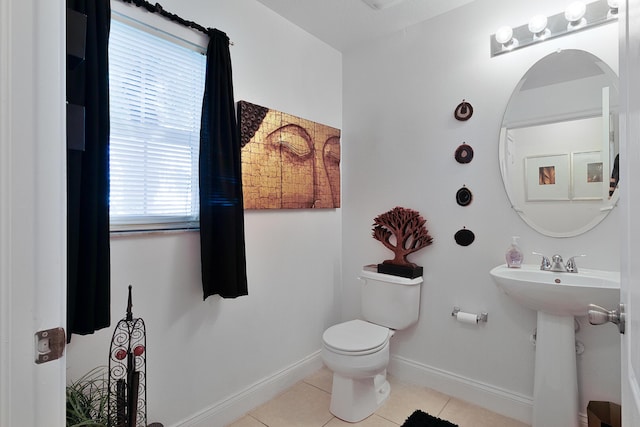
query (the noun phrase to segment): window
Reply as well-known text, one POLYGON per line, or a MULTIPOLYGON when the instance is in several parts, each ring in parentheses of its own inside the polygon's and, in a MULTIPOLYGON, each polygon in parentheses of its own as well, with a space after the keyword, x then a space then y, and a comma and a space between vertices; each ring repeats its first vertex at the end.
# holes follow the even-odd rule
POLYGON ((201 53, 116 20, 112 19, 109 46, 110 110, 110 220, 112 230, 138 230, 197 227, 199 209, 198 192, 198 158, 200 123, 206 64, 206 57, 201 53))

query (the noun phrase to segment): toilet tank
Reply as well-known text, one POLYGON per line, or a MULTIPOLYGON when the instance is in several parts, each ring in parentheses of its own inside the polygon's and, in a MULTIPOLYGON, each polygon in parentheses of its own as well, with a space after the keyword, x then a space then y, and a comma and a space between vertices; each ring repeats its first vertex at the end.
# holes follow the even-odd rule
POLYGON ((363 319, 370 322, 396 330, 403 329, 417 322, 419 315, 421 285, 423 281, 422 277, 412 279, 388 274, 378 273, 365 267, 361 272, 359 278, 362 282, 361 299, 361 306, 363 319))

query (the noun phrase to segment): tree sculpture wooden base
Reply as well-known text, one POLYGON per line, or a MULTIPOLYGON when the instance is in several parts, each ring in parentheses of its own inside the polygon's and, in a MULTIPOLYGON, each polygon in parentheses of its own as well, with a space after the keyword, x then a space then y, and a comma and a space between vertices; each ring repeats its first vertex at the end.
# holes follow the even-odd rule
POLYGON ((378 266, 378 272, 411 278, 420 277, 423 273, 423 268, 407 260, 408 255, 432 244, 433 240, 425 226, 426 220, 415 210, 400 207, 396 207, 390 211, 380 215, 374 219, 373 237, 395 253, 395 257, 391 260, 386 260, 378 266), (393 236, 395 245, 391 240, 393 236))
POLYGON ((412 279, 423 275, 423 266, 417 266, 413 267, 409 266, 401 266, 390 264, 386 264, 382 263, 377 265, 377 269, 378 273, 383 273, 412 279))

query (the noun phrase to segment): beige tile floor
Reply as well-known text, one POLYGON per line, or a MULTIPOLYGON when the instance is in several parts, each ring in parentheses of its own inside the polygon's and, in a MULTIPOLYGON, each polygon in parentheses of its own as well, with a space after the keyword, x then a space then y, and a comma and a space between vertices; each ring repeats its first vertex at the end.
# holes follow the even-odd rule
POLYGON ((503 416, 432 390, 401 382, 389 377, 392 390, 390 397, 373 415, 358 423, 353 424, 342 421, 331 414, 329 408, 332 379, 332 374, 328 369, 323 368, 272 400, 253 410, 228 427, 332 427, 349 426, 372 427, 394 427, 401 426, 408 416, 417 409, 451 422, 461 427, 527 427, 527 424, 503 416))

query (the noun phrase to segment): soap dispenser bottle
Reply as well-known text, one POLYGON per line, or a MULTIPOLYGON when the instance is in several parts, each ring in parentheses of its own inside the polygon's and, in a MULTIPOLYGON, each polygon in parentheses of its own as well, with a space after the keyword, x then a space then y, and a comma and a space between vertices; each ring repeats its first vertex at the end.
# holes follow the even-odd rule
POLYGON ((522 264, 523 260, 523 254, 517 243, 519 236, 512 236, 512 242, 505 255, 507 266, 510 268, 520 268, 522 264))

